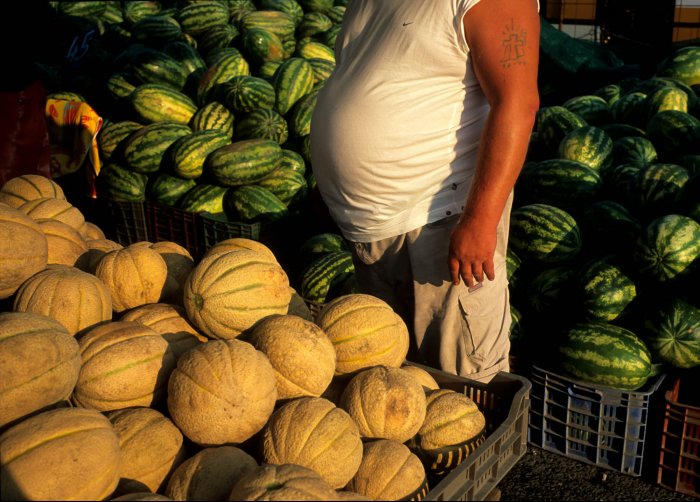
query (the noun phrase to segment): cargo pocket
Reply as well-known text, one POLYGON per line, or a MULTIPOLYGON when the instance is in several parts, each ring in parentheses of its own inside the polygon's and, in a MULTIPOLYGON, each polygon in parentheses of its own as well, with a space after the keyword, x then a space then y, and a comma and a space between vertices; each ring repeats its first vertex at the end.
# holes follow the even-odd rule
POLYGON ((500 346, 505 343, 502 338, 507 335, 510 324, 508 317, 510 312, 507 307, 509 299, 505 270, 496 271, 497 280, 493 282, 484 282, 481 288, 469 294, 466 286, 459 296, 459 301, 465 349, 470 359, 475 366, 473 371, 478 372, 498 362, 502 357, 499 350, 500 346))

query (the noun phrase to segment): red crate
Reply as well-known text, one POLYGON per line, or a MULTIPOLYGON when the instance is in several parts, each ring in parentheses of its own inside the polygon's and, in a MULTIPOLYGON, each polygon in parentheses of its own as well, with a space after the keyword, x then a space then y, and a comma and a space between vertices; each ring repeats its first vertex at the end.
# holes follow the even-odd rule
POLYGON ((696 390, 694 384, 698 381, 691 379, 685 380, 681 377, 677 377, 672 386, 665 394, 665 408, 660 446, 657 482, 660 486, 691 496, 700 497, 698 488, 700 477, 700 400, 695 392, 695 399, 689 399, 691 391, 696 390))

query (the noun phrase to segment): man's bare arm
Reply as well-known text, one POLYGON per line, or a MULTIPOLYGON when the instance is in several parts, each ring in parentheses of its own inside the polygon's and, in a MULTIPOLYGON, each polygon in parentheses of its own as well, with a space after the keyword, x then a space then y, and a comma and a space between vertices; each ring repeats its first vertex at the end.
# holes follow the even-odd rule
POLYGON ((453 283, 458 284, 461 277, 470 288, 476 281, 483 282, 484 275, 492 281, 495 277, 493 257, 496 247, 496 230, 503 210, 523 165, 536 112, 539 106, 537 79, 539 48, 539 17, 536 0, 483 0, 466 14, 464 24, 474 70, 491 108, 481 137, 476 174, 461 217, 452 234, 450 245, 449 266, 453 283))

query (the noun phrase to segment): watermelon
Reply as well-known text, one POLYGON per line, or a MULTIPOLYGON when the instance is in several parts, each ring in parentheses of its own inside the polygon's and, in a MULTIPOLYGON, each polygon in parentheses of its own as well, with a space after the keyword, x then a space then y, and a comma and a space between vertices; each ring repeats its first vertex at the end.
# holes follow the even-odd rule
POLYGON ((238 28, 231 24, 223 24, 213 26, 206 30, 198 39, 198 51, 205 56, 216 50, 234 46, 239 34, 238 28))
POLYGON ((582 246, 582 236, 578 223, 569 213, 552 205, 537 203, 518 207, 511 212, 509 241, 515 252, 524 260, 530 260, 541 263, 554 264, 562 263, 572 259, 578 255, 582 246))
POLYGON ((636 287, 634 281, 627 276, 620 267, 607 257, 595 260, 587 265, 582 272, 579 281, 579 291, 582 304, 583 316, 587 321, 598 321, 609 322, 616 319, 622 315, 636 296, 636 287))
POLYGON ((317 303, 325 303, 333 298, 336 290, 350 275, 354 273, 354 266, 352 260, 352 254, 344 249, 323 254, 312 262, 302 271, 299 292, 302 297, 306 300, 317 303))
POLYGON ((631 92, 620 97, 610 108, 611 109, 612 121, 638 127, 643 127, 646 123, 646 116, 644 106, 646 99, 646 94, 639 92, 631 92))
POLYGON ((666 110, 675 110, 688 113, 688 96, 685 91, 676 87, 669 86, 665 86, 657 89, 647 95, 644 105, 644 110, 647 121, 657 113, 666 110))
MULTIPOLYGON (((128 26, 132 27, 141 19, 148 16, 159 14, 162 8, 160 2, 148 1, 131 1, 124 4, 123 9, 123 16, 124 20, 128 26)), ((109 2, 93 2, 98 3, 106 4, 109 2)), ((69 4, 72 2, 65 2, 65 4, 69 4)))
POLYGON ((606 133, 614 141, 623 137, 630 136, 637 136, 646 137, 646 132, 642 129, 638 127, 627 124, 615 123, 600 124, 598 127, 606 133))
POLYGON ((273 109, 275 104, 276 96, 274 87, 271 83, 259 77, 253 76, 238 76, 232 78, 222 86, 221 93, 221 100, 227 107, 235 113, 247 113, 257 109, 273 109))
POLYGON ((667 163, 654 163, 642 168, 638 174, 635 185, 641 207, 647 217, 661 216, 672 212, 679 193, 689 178, 687 170, 679 165, 667 163))
POLYGON ((119 152, 120 144, 123 149, 123 141, 130 135, 145 126, 136 122, 128 120, 110 122, 105 124, 98 134, 97 139, 98 149, 101 159, 104 161, 109 160, 115 151, 119 152))
POLYGON ((685 46, 674 51, 660 62, 657 66, 656 71, 656 75, 663 77, 668 77, 679 80, 690 86, 700 85, 700 47, 696 45, 685 46))
POLYGON ((561 159, 571 160, 580 162, 597 171, 602 169, 610 164, 613 158, 613 140, 603 130, 593 126, 585 126, 574 130, 567 134, 562 140, 559 145, 558 152, 561 159))
POLYGON ((591 204, 582 211, 580 218, 580 223, 588 245, 597 252, 618 252, 627 253, 640 235, 642 228, 641 222, 631 213, 627 207, 615 201, 609 200, 600 200, 591 204))
POLYGON ((692 218, 696 221, 700 223, 700 171, 699 171, 687 181, 677 195, 676 204, 677 212, 681 214, 692 218))
POLYGON ((335 69, 335 62, 328 59, 313 57, 311 58, 307 58, 307 62, 311 65, 314 77, 314 87, 317 87, 319 83, 325 82, 335 69))
POLYGON ((215 215, 224 215, 224 197, 229 189, 215 185, 202 183, 195 186, 186 193, 180 201, 179 205, 182 210, 193 213, 206 212, 215 215))
POLYGON ((96 185, 98 196, 117 201, 132 202, 140 202, 146 199, 146 188, 148 179, 145 174, 138 173, 114 162, 110 162, 101 169, 96 181, 96 185))
POLYGON ((258 138, 271 140, 276 142, 281 145, 286 142, 289 134, 287 120, 274 110, 260 108, 251 111, 239 120, 235 128, 235 136, 237 140, 242 140, 258 138))
POLYGON ((275 34, 280 40, 285 41, 294 38, 296 28, 296 24, 293 17, 289 14, 285 12, 276 10, 256 10, 245 13, 241 18, 239 24, 242 32, 255 28, 260 28, 265 29, 275 34))
POLYGON ((571 298, 573 290, 574 280, 576 276, 576 270, 568 265, 545 267, 526 284, 524 297, 528 307, 539 317, 544 315, 543 322, 552 323, 553 317, 567 315, 571 312, 570 303, 566 300, 571 298))
POLYGON ((588 125, 584 119, 577 114, 563 107, 551 107, 549 112, 544 115, 538 128, 538 136, 547 150, 553 155, 557 154, 561 142, 565 136, 574 130, 588 125))
POLYGON ((179 62, 187 71, 188 75, 200 70, 205 70, 207 67, 204 60, 197 50, 187 43, 181 40, 167 43, 162 49, 164 52, 169 55, 179 62))
POLYGON ((212 27, 218 25, 224 25, 228 23, 229 19, 229 10, 225 4, 221 2, 212 0, 201 0, 187 4, 178 10, 177 16, 177 20, 181 26, 183 31, 191 36, 196 37, 202 34, 212 27))
POLYGON ((643 341, 633 332, 624 328, 603 322, 583 322, 575 325, 565 332, 557 348, 557 363, 568 375, 582 382, 623 390, 638 390, 659 370, 652 363, 650 351, 643 341))
POLYGON ((186 179, 193 179, 198 178, 202 175, 204 163, 208 155, 219 148, 231 143, 231 139, 225 132, 215 129, 209 129, 196 132, 178 138, 169 148, 167 152, 168 156, 168 165, 170 169, 176 176, 186 179))
POLYGON ((687 271, 700 254, 700 223, 686 216, 675 214, 669 214, 651 221, 641 234, 633 250, 632 257, 642 275, 656 282, 666 282, 682 274, 687 271))
POLYGON ((318 97, 320 87, 316 87, 297 101, 290 112, 290 128, 293 135, 297 137, 302 137, 310 134, 311 130, 311 119, 318 97))
POLYGON ((613 143, 613 149, 612 153, 615 164, 636 163, 647 164, 655 162, 659 156, 652 142, 645 137, 635 136, 628 136, 617 139, 613 143))
POLYGON ((306 174, 306 165, 301 155, 296 151, 285 148, 283 148, 281 158, 279 164, 279 169, 287 169, 300 172, 302 175, 306 174))
POLYGON ((212 100, 216 100, 219 89, 219 85, 227 82, 234 77, 244 75, 250 75, 250 66, 241 53, 235 48, 226 48, 222 50, 223 56, 210 66, 204 73, 199 81, 197 89, 197 101, 201 106, 212 100))
POLYGON ((282 154, 282 150, 279 144, 272 140, 258 138, 238 141, 220 148, 210 154, 205 163, 204 169, 207 174, 211 175, 215 181, 223 186, 230 187, 256 183, 262 179, 278 167, 282 154))
POLYGON ((136 121, 146 124, 168 121, 188 124, 197 109, 197 105, 185 94, 166 85, 149 83, 140 85, 129 95, 129 100, 133 109, 136 121))
POLYGON ((288 206, 306 194, 307 184, 305 177, 301 172, 288 169, 278 168, 257 183, 260 186, 267 189, 280 199, 284 204, 288 206))
POLYGON ((313 71, 310 64, 305 59, 297 57, 292 57, 281 64, 276 71, 273 78, 273 86, 275 90, 276 96, 275 108, 278 113, 285 115, 299 99, 312 90, 314 79, 313 71))
POLYGON ((159 170, 165 152, 177 139, 192 133, 191 129, 187 125, 175 122, 161 121, 143 127, 132 133, 124 142, 123 155, 124 160, 129 168, 139 173, 151 173, 159 170))
POLYGON ((194 132, 209 130, 213 130, 220 131, 231 139, 233 135, 235 117, 229 109, 221 103, 217 101, 211 101, 198 109, 191 120, 190 126, 194 132))
POLYGON ((663 110, 653 115, 648 122, 646 128, 647 135, 658 150, 669 158, 673 158, 685 154, 697 154, 700 143, 700 120, 692 115, 678 110, 663 110))
POLYGON ((148 199, 169 206, 176 207, 181 198, 191 189, 197 184, 194 180, 189 180, 170 175, 166 173, 159 173, 147 184, 147 193, 148 199))
POLYGON ((256 4, 251 0, 228 0, 229 14, 231 22, 240 28, 241 20, 245 14, 257 10, 256 4))
POLYGON ((261 65, 267 62, 284 60, 284 51, 283 44, 277 35, 263 28, 250 28, 244 33, 242 43, 244 53, 247 59, 253 64, 257 66, 261 65))
POLYGON ((286 204, 279 199, 276 195, 269 190, 259 185, 255 184, 242 186, 231 189, 224 199, 224 207, 226 215, 230 221, 238 221, 247 223, 266 222, 277 220, 282 218, 288 215, 288 210, 286 204))
POLYGON ((176 90, 182 90, 186 82, 189 73, 186 68, 175 59, 164 52, 152 50, 153 51, 145 51, 136 56, 130 67, 132 73, 138 80, 142 84, 160 84, 171 87, 176 90))
POLYGON ((316 11, 306 12, 296 27, 296 37, 299 39, 316 35, 326 31, 332 27, 334 23, 327 15, 322 12, 316 11))
POLYGON ((673 298, 663 302, 661 306, 650 312, 645 316, 643 338, 647 344, 653 356, 663 362, 677 368, 687 369, 700 365, 700 309, 678 298, 673 298))
POLYGON ((311 38, 304 38, 299 40, 294 51, 294 55, 307 60, 312 59, 324 59, 332 63, 335 63, 335 53, 332 48, 323 43, 311 38))
POLYGON ((180 24, 173 17, 160 14, 155 15, 147 15, 137 20, 131 28, 131 40, 158 48, 170 42, 176 41, 181 39, 183 33, 180 24))
POLYGON ((593 95, 582 95, 573 97, 565 101, 562 106, 578 115, 590 125, 596 125, 605 123, 610 121, 611 117, 610 107, 605 99, 599 96, 593 95))
POLYGON ((326 12, 330 10, 334 5, 334 0, 297 0, 302 8, 306 12, 326 12))
POLYGON ((258 0, 257 4, 260 10, 274 10, 281 11, 289 15, 293 20, 296 26, 300 22, 305 12, 296 0, 258 0))
POLYGON ((521 202, 528 204, 539 203, 552 205, 571 212, 576 212, 598 198, 602 185, 602 178, 597 172, 586 165, 575 160, 557 159, 550 159, 537 162, 529 163, 524 166, 516 187, 516 194, 521 202))
POLYGON ((124 72, 115 72, 107 78, 105 85, 110 96, 115 100, 120 100, 128 97, 138 84, 130 73, 124 72))
POLYGON ((608 84, 601 87, 594 91, 593 95, 603 98, 609 107, 622 95, 622 91, 621 87, 617 84, 608 84))

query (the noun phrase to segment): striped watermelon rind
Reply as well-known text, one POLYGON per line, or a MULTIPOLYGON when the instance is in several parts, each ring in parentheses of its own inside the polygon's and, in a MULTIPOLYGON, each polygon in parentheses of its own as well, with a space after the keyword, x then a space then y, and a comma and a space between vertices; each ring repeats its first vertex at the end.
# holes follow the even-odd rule
POLYGON ((561 339, 557 348, 559 366, 567 373, 575 379, 589 383, 622 390, 636 390, 642 387, 654 373, 650 351, 644 342, 633 332, 621 327, 607 323, 596 322, 576 323, 561 339))

